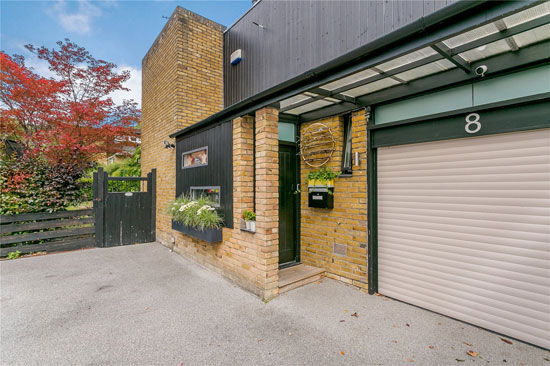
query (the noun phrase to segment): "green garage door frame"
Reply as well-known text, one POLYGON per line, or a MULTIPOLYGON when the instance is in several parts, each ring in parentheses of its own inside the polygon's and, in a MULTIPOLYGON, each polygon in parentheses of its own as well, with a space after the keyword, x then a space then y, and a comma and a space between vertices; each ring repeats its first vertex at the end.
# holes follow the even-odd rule
POLYGON ((550 93, 544 93, 538 95, 486 105, 481 107, 474 107, 432 116, 428 119, 422 117, 398 122, 376 125, 372 116, 372 111, 368 111, 369 119, 367 126, 367 134, 368 206, 368 285, 369 293, 374 295, 378 290, 378 245, 377 164, 377 148, 382 147, 454 139, 547 128, 550 128, 550 93))

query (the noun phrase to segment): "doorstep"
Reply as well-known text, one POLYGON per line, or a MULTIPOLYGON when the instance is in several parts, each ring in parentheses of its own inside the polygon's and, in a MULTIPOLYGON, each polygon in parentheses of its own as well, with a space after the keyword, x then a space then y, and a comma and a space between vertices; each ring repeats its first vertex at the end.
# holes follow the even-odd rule
POLYGON ((283 293, 319 280, 323 277, 325 270, 318 268, 302 264, 301 264, 279 270, 279 294, 283 293))

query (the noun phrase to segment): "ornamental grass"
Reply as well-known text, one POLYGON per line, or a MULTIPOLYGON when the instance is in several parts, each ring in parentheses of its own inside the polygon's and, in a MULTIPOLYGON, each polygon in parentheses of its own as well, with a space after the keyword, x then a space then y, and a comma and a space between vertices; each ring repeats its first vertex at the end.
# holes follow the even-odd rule
POLYGON ((203 196, 197 199, 192 199, 192 197, 188 195, 182 195, 169 205, 168 212, 174 221, 181 223, 189 227, 202 231, 206 229, 216 229, 222 227, 223 219, 218 213, 213 205, 213 202, 203 196))

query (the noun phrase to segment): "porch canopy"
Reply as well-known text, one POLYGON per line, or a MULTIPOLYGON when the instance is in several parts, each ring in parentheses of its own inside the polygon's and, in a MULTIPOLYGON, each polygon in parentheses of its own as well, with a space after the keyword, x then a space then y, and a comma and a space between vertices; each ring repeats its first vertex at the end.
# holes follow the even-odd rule
MULTIPOLYGON (((198 123, 171 135, 175 137, 205 125, 223 121, 247 114, 265 106, 278 107, 280 119, 306 122, 427 91, 443 86, 460 84, 482 77, 480 66, 486 67, 485 76, 491 76, 530 65, 548 63, 550 59, 550 1, 533 1, 529 2, 499 2, 498 6, 446 23, 435 23, 430 31, 426 28, 419 34, 401 38, 401 42, 373 49, 367 57, 360 57, 325 67, 326 71, 317 73, 313 71, 309 74, 268 91, 262 95, 254 96, 227 108, 198 123)), ((408 32, 406 27, 395 32, 408 32)))

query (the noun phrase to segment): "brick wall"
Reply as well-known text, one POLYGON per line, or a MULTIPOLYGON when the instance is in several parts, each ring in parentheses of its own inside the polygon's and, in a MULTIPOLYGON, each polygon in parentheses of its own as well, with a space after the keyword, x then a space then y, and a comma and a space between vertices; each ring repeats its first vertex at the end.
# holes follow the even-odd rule
POLYGON ((184 9, 178 7, 143 60, 142 170, 144 174, 157 167, 157 240, 165 245, 173 247, 175 251, 204 265, 231 279, 243 287, 266 299, 273 297, 278 293, 278 136, 278 115, 276 109, 266 108, 256 113, 257 126, 255 137, 253 130, 253 119, 250 115, 233 120, 234 214, 234 229, 223 228, 223 242, 215 244, 206 243, 171 229, 171 219, 165 212, 166 208, 174 198, 176 181, 175 151, 164 147, 163 141, 169 140, 169 134, 199 121, 218 111, 223 107, 222 92, 222 27, 184 9), (259 147, 256 152, 257 176, 257 234, 240 231, 242 211, 246 209, 253 210, 254 168, 253 145, 255 139, 259 147))
MULTIPOLYGON (((335 180, 334 199, 334 209, 330 210, 312 208, 308 208, 307 175, 312 169, 301 160, 301 183, 303 187, 301 197, 301 259, 303 263, 327 270, 326 276, 367 289, 367 251, 366 247, 367 239, 367 202, 366 179, 366 117, 364 111, 353 112, 352 119, 352 153, 359 152, 360 158, 360 167, 353 167, 353 177, 340 177, 335 180)), ((336 141, 336 151, 327 166, 337 171, 341 171, 341 165, 343 142, 343 117, 335 116, 329 118, 301 125, 301 131, 305 130, 311 123, 320 122, 331 128, 336 141)))
MULTIPOLYGON (((166 246, 173 246, 174 250, 228 277, 243 287, 267 299, 278 294, 278 113, 276 109, 266 108, 256 111, 256 132, 254 136, 252 116, 244 116, 233 121, 234 211, 234 229, 223 228, 223 242, 216 244, 205 243, 171 229, 171 219, 164 211, 175 196, 175 150, 165 148, 163 143, 171 133, 197 122, 220 110, 223 106, 222 89, 222 37, 223 27, 178 6, 143 60, 142 170, 144 175, 153 168, 157 168, 157 239, 166 246), (257 233, 253 234, 240 230, 242 210, 254 208, 254 184, 256 188, 257 233), (253 149, 254 139, 256 143, 256 165, 254 168, 253 149)), ((301 257, 303 262, 327 270, 327 276, 366 288, 366 249, 359 246, 366 243, 366 137, 364 112, 358 112, 353 115, 353 150, 362 153, 361 167, 354 169, 353 177, 337 179, 335 191, 335 208, 331 210, 308 209, 307 204, 307 189, 302 192, 301 257), (345 254, 334 254, 334 244, 345 250, 345 254)), ((337 151, 328 165, 340 170, 343 139, 343 122, 339 116, 322 120, 333 129, 337 142, 337 151)), ((310 169, 302 162, 302 186, 307 187, 305 177, 310 169)))
POLYGON ((175 240, 174 250, 229 278, 241 286, 265 299, 270 299, 278 294, 278 133, 277 125, 278 121, 277 110, 266 108, 256 112, 256 134, 253 133, 253 119, 249 116, 237 118, 233 121, 233 145, 234 229, 223 228, 223 242, 214 244, 205 243, 175 231, 169 233, 175 240), (256 213, 257 219, 256 234, 240 230, 243 210, 254 210, 254 168, 253 147, 254 139, 256 139, 256 213))
MULTIPOLYGON (((142 61, 142 156, 141 160, 142 174, 146 174, 153 168, 157 168, 157 239, 170 246, 172 238, 181 239, 171 228, 171 219, 165 212, 167 206, 175 197, 175 150, 165 149, 163 142, 167 140, 174 143, 168 136, 172 133, 197 122, 207 117, 223 108, 223 71, 222 56, 224 27, 178 6, 142 61)), ((190 242, 191 246, 198 246, 194 255, 200 256, 201 252, 199 244, 190 242)))

